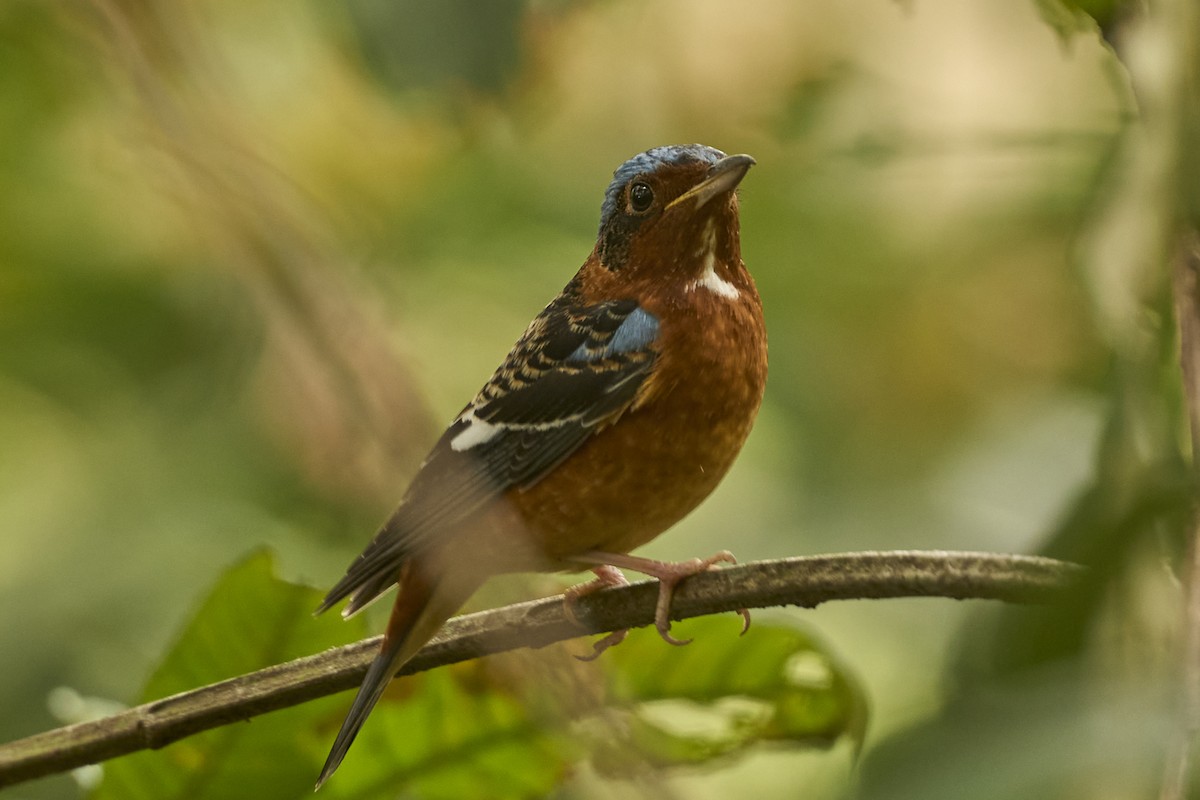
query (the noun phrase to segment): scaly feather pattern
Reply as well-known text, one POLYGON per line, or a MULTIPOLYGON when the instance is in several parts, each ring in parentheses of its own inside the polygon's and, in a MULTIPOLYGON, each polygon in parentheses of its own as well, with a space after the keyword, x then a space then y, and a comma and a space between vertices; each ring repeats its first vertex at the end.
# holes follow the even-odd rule
POLYGON ((405 560, 426 546, 429 538, 450 530, 511 487, 527 489, 633 403, 638 390, 655 364, 658 321, 631 299, 579 307, 577 281, 573 281, 534 320, 487 383, 447 429, 426 460, 396 511, 328 594, 318 611, 325 610, 353 594, 344 614, 354 614, 395 582, 405 560))

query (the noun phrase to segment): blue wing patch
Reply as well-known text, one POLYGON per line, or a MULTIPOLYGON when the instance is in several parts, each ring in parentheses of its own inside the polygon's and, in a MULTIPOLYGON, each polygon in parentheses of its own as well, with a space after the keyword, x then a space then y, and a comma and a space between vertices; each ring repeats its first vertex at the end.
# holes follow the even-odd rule
POLYGON ((598 342, 589 339, 580 344, 565 360, 571 362, 589 362, 611 357, 615 355, 645 350, 657 337, 659 332, 659 321, 653 314, 639 307, 630 312, 604 344, 597 348, 598 342))

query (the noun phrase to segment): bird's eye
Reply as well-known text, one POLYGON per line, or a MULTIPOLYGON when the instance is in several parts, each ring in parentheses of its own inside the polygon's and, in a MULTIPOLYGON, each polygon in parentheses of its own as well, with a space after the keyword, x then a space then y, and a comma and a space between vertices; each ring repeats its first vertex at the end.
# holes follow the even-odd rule
POLYGON ((649 185, 643 182, 638 182, 631 185, 629 192, 629 200, 631 209, 636 213, 643 213, 650 208, 654 200, 654 195, 653 191, 649 185))

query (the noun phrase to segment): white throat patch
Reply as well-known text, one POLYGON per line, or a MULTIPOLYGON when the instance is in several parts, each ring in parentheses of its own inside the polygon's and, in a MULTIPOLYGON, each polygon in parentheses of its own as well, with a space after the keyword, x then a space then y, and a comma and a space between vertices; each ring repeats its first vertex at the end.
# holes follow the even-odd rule
POLYGON ((702 288, 726 299, 736 299, 739 295, 738 289, 731 283, 720 276, 716 271, 716 231, 711 218, 705 228, 697 255, 704 258, 704 269, 699 278, 687 284, 684 290, 691 291, 702 288))

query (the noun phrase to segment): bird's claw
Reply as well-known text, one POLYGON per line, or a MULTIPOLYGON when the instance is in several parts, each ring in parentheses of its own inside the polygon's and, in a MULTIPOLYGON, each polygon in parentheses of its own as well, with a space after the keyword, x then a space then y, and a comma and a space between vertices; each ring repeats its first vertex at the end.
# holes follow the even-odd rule
POLYGON ((669 632, 669 622, 667 628, 659 627, 656 622, 656 628, 661 638, 666 642, 674 646, 683 646, 691 644, 694 640, 693 638, 683 639, 677 639, 669 632))
MULTIPOLYGON (((672 645, 681 646, 691 643, 692 639, 680 640, 670 635, 670 610, 672 598, 677 585, 686 578, 709 570, 719 563, 737 564, 737 560, 732 553, 726 550, 704 559, 696 558, 681 562, 657 562, 653 571, 646 570, 645 574, 655 577, 661 582, 656 610, 655 626, 663 640, 672 645)), ((748 609, 738 609, 744 620, 742 633, 744 636, 750 625, 750 615, 748 609)))
POLYGON ((626 637, 628 633, 628 629, 619 629, 608 634, 593 644, 593 652, 586 655, 574 655, 577 660, 585 662, 590 662, 596 660, 604 652, 608 649, 621 643, 626 637))
MULTIPOLYGON (((565 616, 578 627, 585 627, 576 613, 576 603, 580 598, 605 588, 630 585, 628 581, 619 569, 610 565, 599 565, 592 569, 596 575, 596 579, 567 588, 563 596, 563 607, 565 616)), ((622 642, 628 634, 628 629, 620 629, 610 633, 593 644, 593 652, 584 656, 574 656, 579 660, 587 662, 595 660, 606 650, 622 642)))
MULTIPOLYGON (((673 596, 677 585, 686 578, 709 570, 722 563, 737 564, 737 559, 728 551, 722 551, 708 558, 695 558, 680 562, 666 562, 630 556, 594 552, 586 554, 586 560, 612 559, 616 564, 657 579, 660 585, 655 614, 655 626, 661 638, 671 645, 680 646, 691 643, 692 639, 680 640, 670 634, 670 613, 673 596)), ((571 587, 564 594, 564 610, 568 618, 576 624, 582 626, 575 612, 575 603, 579 598, 604 588, 629 584, 615 564, 601 562, 592 568, 597 577, 591 581, 571 587)), ((592 661, 606 650, 624 640, 628 630, 619 630, 611 633, 595 643, 591 655, 576 657, 584 661, 592 661)), ((742 636, 748 631, 751 623, 749 609, 737 609, 743 619, 742 636)))

